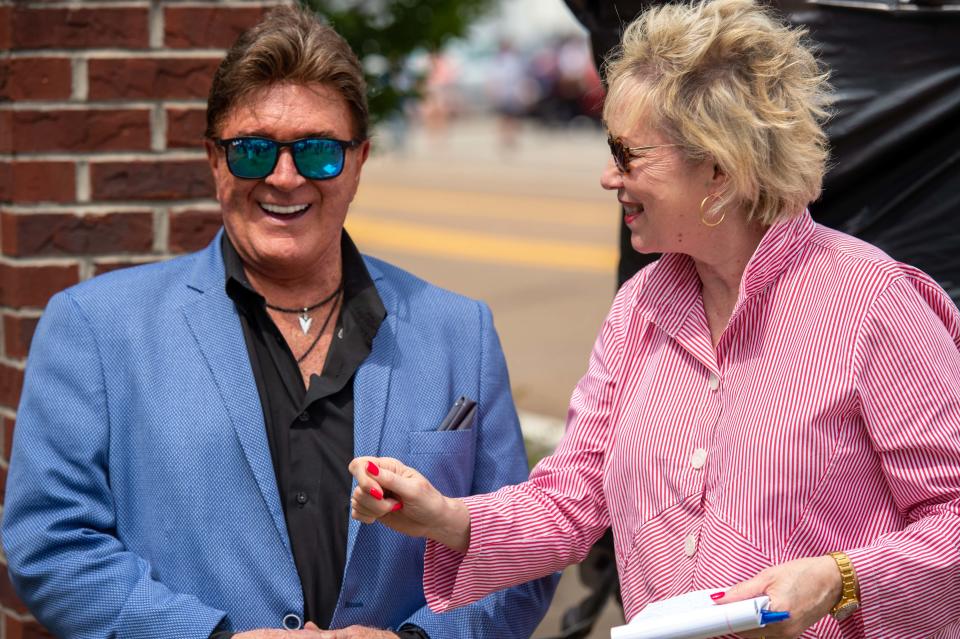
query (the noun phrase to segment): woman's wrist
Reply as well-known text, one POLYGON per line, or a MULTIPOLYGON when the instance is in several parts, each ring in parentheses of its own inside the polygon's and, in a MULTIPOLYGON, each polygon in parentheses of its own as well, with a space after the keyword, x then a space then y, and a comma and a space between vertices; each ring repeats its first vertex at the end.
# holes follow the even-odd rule
POLYGON ((469 547, 470 539, 470 512, 462 499, 445 497, 444 509, 445 513, 441 520, 441 524, 435 529, 435 533, 427 536, 455 551, 465 553, 469 547))

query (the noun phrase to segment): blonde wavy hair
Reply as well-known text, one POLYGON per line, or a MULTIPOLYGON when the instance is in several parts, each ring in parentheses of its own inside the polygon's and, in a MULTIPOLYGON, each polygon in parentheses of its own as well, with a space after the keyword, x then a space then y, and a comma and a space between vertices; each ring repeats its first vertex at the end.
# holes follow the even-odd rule
POLYGON ((615 114, 632 124, 647 116, 662 133, 681 146, 690 162, 711 158, 730 178, 729 186, 712 205, 714 213, 729 205, 745 208, 748 218, 767 225, 798 214, 819 195, 829 153, 827 139, 821 125, 828 116, 829 94, 828 73, 821 68, 805 41, 806 31, 784 25, 767 9, 750 0, 713 0, 691 4, 669 4, 647 10, 625 29, 621 45, 605 63, 609 89, 604 108, 604 120, 609 122, 615 114))

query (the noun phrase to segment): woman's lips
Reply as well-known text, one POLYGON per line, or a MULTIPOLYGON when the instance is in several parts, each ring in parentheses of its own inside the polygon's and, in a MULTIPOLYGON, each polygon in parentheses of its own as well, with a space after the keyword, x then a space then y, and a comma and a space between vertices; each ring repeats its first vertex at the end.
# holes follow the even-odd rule
POLYGON ((644 208, 642 205, 627 203, 620 201, 623 208, 625 223, 629 225, 632 222, 643 213, 644 208))

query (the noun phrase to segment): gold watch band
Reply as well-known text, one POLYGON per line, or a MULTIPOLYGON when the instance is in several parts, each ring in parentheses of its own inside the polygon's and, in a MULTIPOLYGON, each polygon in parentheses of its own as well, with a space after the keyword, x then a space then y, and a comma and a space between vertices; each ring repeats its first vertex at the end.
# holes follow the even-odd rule
POLYGON ((859 586, 855 571, 852 563, 848 556, 842 552, 832 552, 828 555, 835 561, 841 576, 842 589, 840 598, 836 605, 832 608, 831 612, 834 616, 841 615, 845 616, 849 614, 859 606, 859 586))

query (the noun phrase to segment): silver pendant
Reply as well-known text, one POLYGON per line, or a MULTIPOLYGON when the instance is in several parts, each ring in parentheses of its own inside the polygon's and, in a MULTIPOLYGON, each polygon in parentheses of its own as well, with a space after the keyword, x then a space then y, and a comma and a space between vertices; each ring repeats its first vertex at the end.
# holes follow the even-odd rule
POLYGON ((310 327, 312 323, 312 319, 305 310, 298 316, 299 323, 304 335, 308 334, 310 327))

